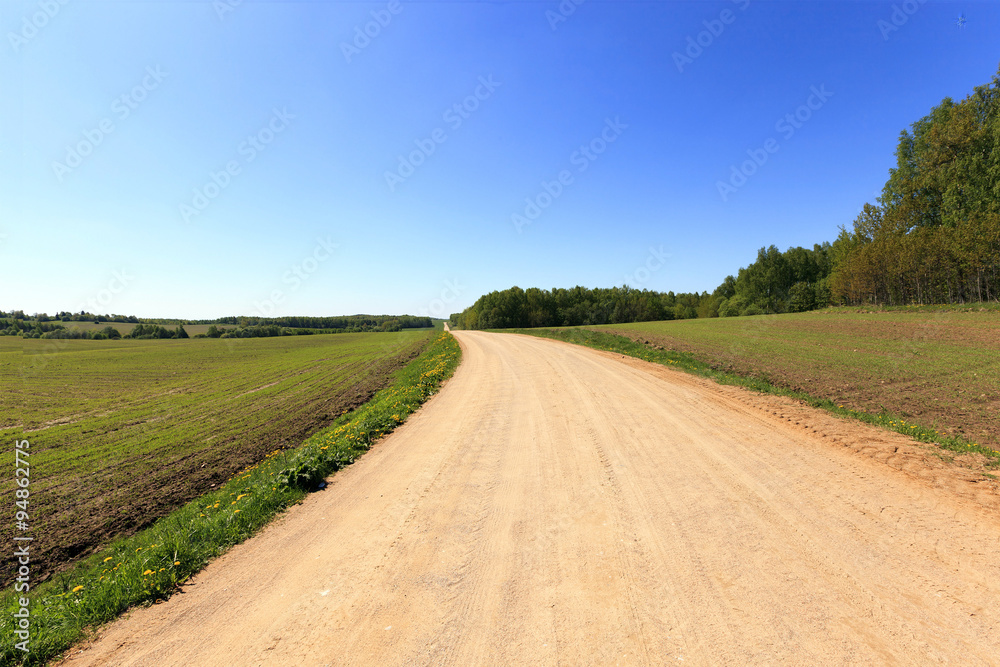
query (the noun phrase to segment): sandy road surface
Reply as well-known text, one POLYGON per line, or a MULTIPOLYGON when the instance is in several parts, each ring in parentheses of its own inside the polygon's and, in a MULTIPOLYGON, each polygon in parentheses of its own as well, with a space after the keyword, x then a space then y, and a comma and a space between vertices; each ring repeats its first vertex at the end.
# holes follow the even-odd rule
POLYGON ((966 474, 935 465, 902 438, 840 421, 781 399, 755 396, 650 365, 555 342, 511 335, 458 332, 466 356, 454 379, 408 423, 265 532, 217 561, 169 602, 140 610, 106 629, 96 643, 73 652, 70 665, 343 665, 886 664, 1000 664, 1000 532, 995 491, 966 474))

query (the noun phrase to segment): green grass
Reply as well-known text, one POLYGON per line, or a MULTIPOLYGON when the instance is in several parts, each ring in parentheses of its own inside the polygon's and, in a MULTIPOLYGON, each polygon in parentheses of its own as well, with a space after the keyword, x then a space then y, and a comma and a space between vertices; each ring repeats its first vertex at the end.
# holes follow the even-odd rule
MULTIPOLYGON (((992 385, 994 401, 1000 362, 988 341, 999 325, 994 314, 989 320, 962 314, 973 319, 939 321, 933 338, 918 341, 915 353, 892 360, 884 359, 905 342, 917 323, 910 320, 904 328, 893 314, 865 316, 842 312, 811 314, 657 322, 578 328, 504 330, 510 332, 551 338, 626 355, 668 366, 722 383, 740 386, 760 392, 793 397, 830 412, 892 430, 956 453, 976 453, 985 455, 988 467, 1000 467, 1000 448, 988 437, 971 439, 955 427, 949 433, 939 419, 950 426, 969 425, 968 412, 950 412, 946 409, 955 389, 939 377, 953 378, 965 374, 992 385), (944 405, 944 411, 934 413, 932 422, 905 414, 914 402, 944 405), (907 385, 922 390, 914 395, 902 394, 897 387, 905 376, 907 385), (840 391, 868 399, 852 403, 834 395, 840 391)), ((980 422, 965 431, 979 431, 980 422)))
MULTIPOLYGON (((122 535, 130 534, 225 481, 236 471, 258 461, 275 449, 295 446, 389 384, 393 373, 420 352, 433 338, 433 330, 249 339, 117 341, 0 339, 0 401, 19 408, 0 412, 1 467, 13 470, 13 440, 27 437, 31 443, 31 525, 35 534, 33 569, 38 580, 122 535)), ((8 552, 0 560, 4 585, 11 581, 15 563, 8 552)), ((0 494, 9 498, 13 492, 13 476, 0 478, 0 494)), ((9 545, 13 526, 4 521, 0 533, 9 545)))
MULTIPOLYGON (((31 651, 26 655, 15 649, 9 627, 5 627, 0 663, 7 665, 39 665, 58 655, 99 625, 115 618, 130 607, 168 598, 184 581, 230 547, 250 537, 276 515, 315 489, 323 478, 351 462, 399 424, 433 393, 458 365, 460 352, 456 341, 448 334, 442 334, 412 363, 399 373, 394 382, 362 407, 346 415, 293 450, 274 450, 259 463, 240 471, 218 489, 191 502, 140 533, 118 541, 66 572, 30 591, 31 651)), ((18 608, 14 592, 7 590, 1 604, 6 626, 18 608)))

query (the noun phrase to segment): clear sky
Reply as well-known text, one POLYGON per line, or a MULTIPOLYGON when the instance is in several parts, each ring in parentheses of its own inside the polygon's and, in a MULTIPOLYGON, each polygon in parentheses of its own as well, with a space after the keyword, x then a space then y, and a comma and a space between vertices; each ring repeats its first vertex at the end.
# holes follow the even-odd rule
POLYGON ((196 319, 238 314, 452 313, 489 291, 511 287, 631 286, 666 291, 708 291, 754 259, 760 246, 788 247, 829 241, 883 187, 900 132, 947 96, 962 98, 995 75, 1000 59, 1000 2, 626 1, 503 2, 447 1, 350 2, 4 0, 0 6, 0 309, 55 313, 63 309, 196 319))

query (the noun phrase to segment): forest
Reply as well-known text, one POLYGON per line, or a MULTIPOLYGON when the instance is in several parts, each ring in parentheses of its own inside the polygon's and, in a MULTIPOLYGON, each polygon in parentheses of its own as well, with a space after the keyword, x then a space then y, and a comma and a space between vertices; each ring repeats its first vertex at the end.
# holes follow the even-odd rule
POLYGON ((877 201, 865 204, 851 225, 842 225, 836 238, 809 248, 793 247, 783 252, 773 245, 759 250, 755 261, 727 278, 711 293, 674 294, 622 287, 591 289, 580 287, 546 290, 513 288, 484 295, 465 311, 451 315, 451 326, 472 329, 588 325, 643 321, 798 312, 834 305, 876 305, 951 304, 1000 300, 1000 71, 989 84, 980 86, 959 103, 947 98, 899 136, 893 167, 877 201))

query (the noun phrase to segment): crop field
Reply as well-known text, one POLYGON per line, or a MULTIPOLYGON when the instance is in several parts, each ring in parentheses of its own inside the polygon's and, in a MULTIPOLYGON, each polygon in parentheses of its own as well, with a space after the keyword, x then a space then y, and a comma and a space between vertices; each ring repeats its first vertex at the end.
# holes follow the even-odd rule
MULTIPOLYGON (((387 385, 395 372, 429 344, 434 330, 225 340, 218 339, 113 341, 0 339, 0 402, 20 407, 0 413, 0 434, 7 445, 0 456, 0 465, 13 469, 13 440, 27 437, 31 444, 31 497, 29 513, 34 538, 32 563, 38 581, 119 536, 130 534, 230 478, 233 474, 279 448, 295 446, 387 385)), ((13 560, 5 554, 1 573, 5 587, 12 580, 13 560)), ((0 493, 9 498, 14 492, 10 478, 1 485, 0 493)), ((4 540, 9 541, 11 525, 3 526, 4 540)))
POLYGON ((883 410, 904 417, 909 422, 1000 450, 1000 312, 943 310, 937 312, 900 310, 866 313, 839 308, 798 314, 688 320, 597 326, 587 328, 623 335, 648 346, 686 352, 716 368, 767 380, 772 384, 830 400, 851 409, 877 413, 883 410))

